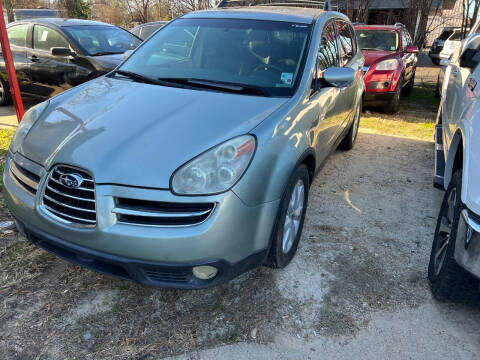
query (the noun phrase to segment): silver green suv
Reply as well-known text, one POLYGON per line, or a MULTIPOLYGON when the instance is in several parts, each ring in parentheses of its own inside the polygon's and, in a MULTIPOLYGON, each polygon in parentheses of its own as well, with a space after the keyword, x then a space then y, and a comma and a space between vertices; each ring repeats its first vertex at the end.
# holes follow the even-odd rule
POLYGON ((339 144, 346 149, 352 148, 356 139, 364 90, 362 75, 363 61, 350 20, 340 13, 311 9, 254 6, 246 8, 193 12, 171 22, 145 42, 110 74, 80 85, 30 109, 25 115, 10 145, 4 176, 5 198, 20 231, 33 243, 70 261, 97 271, 146 284, 164 287, 195 288, 214 286, 262 264, 281 268, 288 264, 296 252, 306 212, 309 187, 316 173, 339 144))

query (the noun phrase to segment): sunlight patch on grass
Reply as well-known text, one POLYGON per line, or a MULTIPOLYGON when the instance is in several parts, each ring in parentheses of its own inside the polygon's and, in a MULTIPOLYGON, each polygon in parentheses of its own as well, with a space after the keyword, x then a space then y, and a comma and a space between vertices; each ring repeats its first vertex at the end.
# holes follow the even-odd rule
POLYGON ((6 156, 11 139, 15 131, 14 129, 0 129, 0 183, 0 190, 3 186, 3 174, 5 163, 6 156))
POLYGON ((400 117, 388 117, 373 113, 370 115, 365 115, 361 118, 360 127, 360 131, 370 133, 391 135, 392 136, 413 138, 428 141, 433 141, 433 138, 435 122, 427 119, 423 119, 411 117, 409 119, 405 120, 400 117))

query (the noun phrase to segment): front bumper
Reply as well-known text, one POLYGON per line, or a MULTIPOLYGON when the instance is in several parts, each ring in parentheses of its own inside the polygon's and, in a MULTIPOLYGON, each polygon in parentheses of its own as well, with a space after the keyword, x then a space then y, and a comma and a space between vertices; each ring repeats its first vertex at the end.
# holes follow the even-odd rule
MULTIPOLYGON (((40 204, 41 190, 35 196, 28 192, 11 178, 9 168, 8 156, 4 174, 4 197, 7 205, 30 241, 70 261, 95 270, 142 283, 164 287, 195 288, 212 286, 228 280, 242 272, 261 264, 267 250, 278 207, 279 201, 270 202, 251 207, 244 204, 238 196, 231 191, 219 195, 195 197, 176 196, 167 190, 147 189, 105 184, 96 184, 95 191, 97 219, 97 225, 93 228, 78 228, 60 222, 42 211, 40 204), (147 226, 127 224, 118 221, 116 216, 112 211, 115 207, 115 201, 117 197, 165 202, 203 203, 208 202, 217 204, 213 212, 204 222, 187 226, 147 226), (193 277, 191 267, 205 264, 213 264, 219 271, 216 277, 208 281, 201 281, 193 277), (168 274, 182 271, 184 276, 179 282, 173 275, 169 281, 156 275, 146 278, 145 268, 168 274)), ((23 157, 19 160, 24 167, 40 176, 39 190, 44 187, 48 173, 23 157)))
POLYGON ((178 263, 172 264, 145 261, 109 254, 79 246, 48 234, 33 227, 16 220, 17 229, 30 241, 35 245, 73 263, 101 273, 147 285, 168 288, 198 289, 216 286, 232 279, 240 274, 263 264, 267 254, 267 249, 258 251, 235 264, 221 259, 204 261, 195 263, 183 264, 178 263), (219 272, 214 278, 206 280, 199 279, 193 275, 192 268, 202 265, 214 266, 219 272))
POLYGON ((461 214, 459 222, 455 247, 455 259, 458 264, 474 276, 480 279, 480 216, 466 209, 464 209, 461 214))
POLYGON ((385 105, 391 101, 395 94, 395 92, 369 92, 368 89, 365 95, 365 102, 367 105, 376 106, 381 106, 385 105))

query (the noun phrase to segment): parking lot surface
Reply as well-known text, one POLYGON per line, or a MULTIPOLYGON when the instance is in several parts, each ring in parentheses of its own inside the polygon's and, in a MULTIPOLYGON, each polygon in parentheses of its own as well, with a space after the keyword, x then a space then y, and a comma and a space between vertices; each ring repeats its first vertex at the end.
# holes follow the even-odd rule
MULTIPOLYGON (((480 352, 480 308, 451 303, 439 303, 431 298, 426 272, 436 218, 443 192, 432 188, 433 158, 433 125, 437 104, 429 96, 436 69, 424 68, 417 73, 418 90, 395 117, 368 110, 363 116, 357 146, 350 152, 336 151, 312 185, 305 226, 297 255, 287 268, 279 271, 264 267, 252 271, 220 287, 197 291, 168 290, 145 287, 101 275, 65 262, 31 245, 13 230, 0 231, 0 359, 150 359, 168 357, 183 359, 446 359, 477 359, 480 352)), ((12 219, 4 207, 0 205, 0 221, 12 219)))

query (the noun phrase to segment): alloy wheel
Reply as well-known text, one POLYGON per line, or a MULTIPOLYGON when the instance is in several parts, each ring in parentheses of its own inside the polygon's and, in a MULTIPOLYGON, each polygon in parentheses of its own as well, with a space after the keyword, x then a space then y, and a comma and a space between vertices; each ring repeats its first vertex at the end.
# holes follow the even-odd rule
POLYGON ((283 230, 282 245, 282 250, 285 254, 289 252, 292 247, 294 243, 299 230, 301 219, 303 213, 305 194, 305 185, 303 181, 299 179, 293 188, 291 196, 287 210, 285 218, 283 230))
POLYGON ((445 261, 446 256, 448 247, 450 240, 451 235, 454 216, 455 206, 457 198, 457 193, 456 188, 452 188, 447 200, 447 205, 441 217, 441 221, 437 236, 436 244, 434 252, 434 270, 436 275, 439 274, 445 261))

